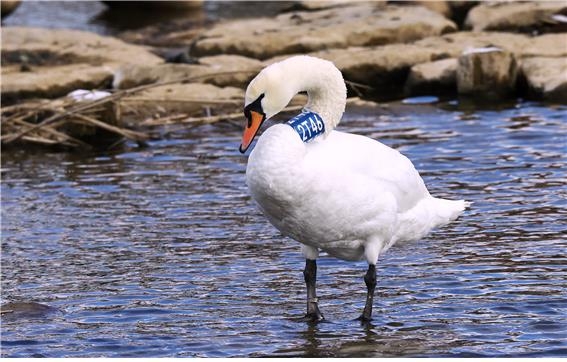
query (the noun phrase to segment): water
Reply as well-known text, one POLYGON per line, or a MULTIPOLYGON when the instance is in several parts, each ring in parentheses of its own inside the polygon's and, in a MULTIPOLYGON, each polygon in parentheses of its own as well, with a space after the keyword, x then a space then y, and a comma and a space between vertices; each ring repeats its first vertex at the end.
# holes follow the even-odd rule
POLYGON ((210 125, 175 134, 173 138, 152 142, 149 148, 139 149, 132 145, 113 153, 78 154, 3 150, 2 159, 2 302, 42 302, 58 312, 35 316, 2 316, 1 357, 109 357, 406 356, 567 356, 567 269, 566 248, 565 107, 547 107, 527 102, 501 110, 469 111, 443 101, 439 106, 420 105, 348 110, 340 128, 378 139, 411 157, 433 195, 474 201, 473 208, 455 222, 420 241, 394 247, 379 260, 374 322, 365 326, 353 320, 363 310, 365 262, 350 263, 323 256, 319 259, 318 288, 321 309, 328 321, 313 326, 299 320, 305 309, 304 263, 297 243, 281 236, 260 214, 248 195, 244 180, 246 158, 237 152, 241 128, 231 124, 210 125))
POLYGON ((147 26, 159 24, 163 27, 171 27, 186 31, 189 27, 202 26, 207 22, 212 22, 224 19, 269 16, 274 16, 283 10, 291 7, 293 2, 285 1, 269 2, 247 1, 203 1, 200 7, 196 2, 195 7, 183 8, 154 8, 132 3, 121 7, 115 5, 111 8, 100 1, 48 1, 24 0, 14 12, 1 21, 3 26, 27 26, 49 28, 61 28, 83 30, 98 33, 104 35, 117 35, 124 31, 141 29, 147 26))

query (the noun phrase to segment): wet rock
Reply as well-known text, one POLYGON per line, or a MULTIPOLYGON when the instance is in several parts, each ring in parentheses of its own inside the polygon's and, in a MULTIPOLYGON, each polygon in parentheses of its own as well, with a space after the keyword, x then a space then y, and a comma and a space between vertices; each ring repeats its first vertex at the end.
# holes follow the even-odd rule
POLYGON ((151 1, 144 1, 136 3, 129 1, 101 1, 107 6, 111 8, 124 9, 128 10, 134 8, 138 10, 140 9, 147 11, 162 11, 166 12, 175 11, 192 11, 201 8, 203 5, 203 0, 177 1, 149 0, 151 1))
POLYGON ((465 28, 477 31, 495 30, 500 31, 510 31, 531 32, 544 29, 553 25, 553 15, 558 14, 567 15, 567 4, 563 1, 535 1, 531 2, 501 1, 489 1, 481 4, 471 9, 465 22, 465 28))
MULTIPOLYGON (((352 0, 302 0, 298 1, 295 1, 291 7, 285 10, 288 11, 292 11, 303 10, 312 11, 352 5, 352 0)), ((383 2, 385 6, 385 0, 382 0, 382 4, 383 2)), ((375 3, 377 3, 380 1, 376 0, 375 3)))
POLYGON ((200 77, 194 82, 210 83, 222 87, 227 86, 231 86, 244 88, 262 67, 262 62, 254 59, 233 55, 221 55, 217 56, 205 57, 198 59, 198 64, 163 64, 155 66, 135 65, 127 65, 120 68, 115 74, 113 86, 119 89, 129 88, 140 85, 157 82, 164 82, 191 77, 200 77), (232 74, 225 73, 236 72, 232 74))
POLYGON ((133 111, 136 113, 136 118, 152 116, 156 114, 183 113, 190 115, 204 115, 207 106, 214 108, 216 112, 230 111, 241 108, 244 91, 241 89, 233 87, 218 87, 210 84, 194 83, 189 83, 185 84, 174 84, 161 86, 157 86, 124 98, 120 100, 120 105, 123 114, 127 115, 133 111))
POLYGON ((3 103, 7 100, 29 97, 55 97, 64 95, 77 88, 87 89, 107 85, 112 78, 113 70, 123 64, 135 64, 154 65, 163 63, 163 60, 141 47, 128 44, 114 38, 101 36, 84 31, 19 27, 4 27, 2 31, 2 87, 3 103))
POLYGON ((567 58, 563 57, 556 58, 536 57, 523 59, 521 62, 521 74, 528 87, 528 91, 533 97, 542 98, 547 100, 558 101, 564 104, 567 103, 567 58))
POLYGON ((9 15, 10 14, 20 5, 21 1, 19 0, 2 0, 0 3, 0 7, 1 17, 3 18, 9 15))
POLYGON ((238 54, 261 59, 265 59, 283 54, 303 53, 331 48, 346 48, 350 46, 368 46, 384 44, 409 42, 429 36, 442 34, 456 30, 455 24, 437 13, 423 7, 405 6, 389 6, 383 9, 373 3, 362 3, 357 5, 310 12, 294 12, 282 14, 274 18, 265 18, 250 20, 240 20, 222 23, 203 33, 192 49, 194 55, 199 56, 215 54, 238 54))
POLYGON ((414 65, 411 69, 405 85, 405 93, 411 95, 450 93, 454 93, 456 89, 456 73, 458 61, 454 57, 442 60, 414 65))
POLYGON ((45 318, 51 314, 59 312, 59 309, 44 304, 33 302, 11 302, 3 304, 0 308, 0 314, 3 320, 27 319, 28 318, 45 318))
POLYGON ((517 64, 513 54, 507 51, 494 47, 488 48, 477 48, 466 51, 458 58, 457 75, 457 89, 459 94, 470 95, 477 97, 491 99, 500 99, 511 95, 515 90, 517 78, 517 64))
POLYGON ((462 29, 467 16, 470 9, 478 5, 479 1, 474 1, 470 0, 466 1, 456 1, 448 1, 451 11, 451 19, 458 25, 459 29, 462 29))

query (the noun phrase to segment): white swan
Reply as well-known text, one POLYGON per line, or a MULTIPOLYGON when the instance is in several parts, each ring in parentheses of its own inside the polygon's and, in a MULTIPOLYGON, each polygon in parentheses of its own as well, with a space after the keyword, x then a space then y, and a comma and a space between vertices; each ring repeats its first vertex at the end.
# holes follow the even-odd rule
POLYGON ((273 125, 263 133, 249 157, 246 173, 246 180, 252 196, 271 223, 284 234, 302 243, 302 251, 306 259, 304 274, 307 287, 307 320, 324 319, 318 307, 315 289, 316 261, 320 250, 343 260, 367 260, 369 267, 364 279, 367 286, 367 300, 360 320, 370 320, 376 279, 376 265, 379 255, 397 242, 420 239, 433 228, 446 224, 458 217, 469 203, 462 201, 452 201, 432 197, 410 160, 395 150, 364 136, 335 131, 344 111, 346 102, 346 87, 341 73, 331 62, 308 56, 294 56, 266 67, 251 82, 246 91, 244 112, 248 122, 245 128, 240 149, 243 154, 247 150, 263 122, 281 111, 298 92, 307 91, 309 99, 301 114, 286 123, 273 125))

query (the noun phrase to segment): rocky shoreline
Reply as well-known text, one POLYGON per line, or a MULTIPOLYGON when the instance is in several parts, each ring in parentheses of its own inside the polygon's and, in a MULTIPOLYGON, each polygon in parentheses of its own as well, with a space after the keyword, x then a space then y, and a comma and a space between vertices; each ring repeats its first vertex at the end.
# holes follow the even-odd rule
POLYGON ((559 1, 505 2, 500 1, 478 2, 401 2, 298 1, 290 10, 272 18, 241 19, 217 22, 201 29, 177 29, 169 27, 144 41, 144 29, 134 45, 121 39, 131 39, 131 32, 115 38, 82 31, 11 27, 2 28, 2 106, 8 106, 35 99, 57 99, 76 89, 126 90, 143 85, 184 80, 178 84, 158 85, 139 94, 126 95, 119 100, 127 114, 130 108, 145 108, 144 114, 183 112, 190 116, 198 116, 215 109, 215 104, 231 105, 233 112, 239 109, 247 82, 264 66, 294 54, 309 54, 333 61, 343 73, 351 95, 371 99, 391 99, 423 95, 463 96, 495 101, 513 97, 567 104, 567 4, 559 1), (158 39, 166 39, 161 45, 158 39))

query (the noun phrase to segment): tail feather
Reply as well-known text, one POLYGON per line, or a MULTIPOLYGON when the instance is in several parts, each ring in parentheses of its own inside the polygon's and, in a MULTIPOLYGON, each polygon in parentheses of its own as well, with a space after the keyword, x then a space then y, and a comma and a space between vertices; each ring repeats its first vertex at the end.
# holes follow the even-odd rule
POLYGON ((462 200, 449 200, 432 197, 431 196, 424 199, 413 208, 402 214, 399 220, 399 227, 392 239, 392 244, 398 241, 404 241, 417 240, 426 235, 434 228, 446 225, 460 216, 472 203, 462 200))
POLYGON ((456 219, 463 213, 465 209, 470 207, 473 203, 463 200, 449 200, 437 198, 434 198, 435 202, 434 210, 436 215, 438 219, 438 225, 444 225, 456 219))

